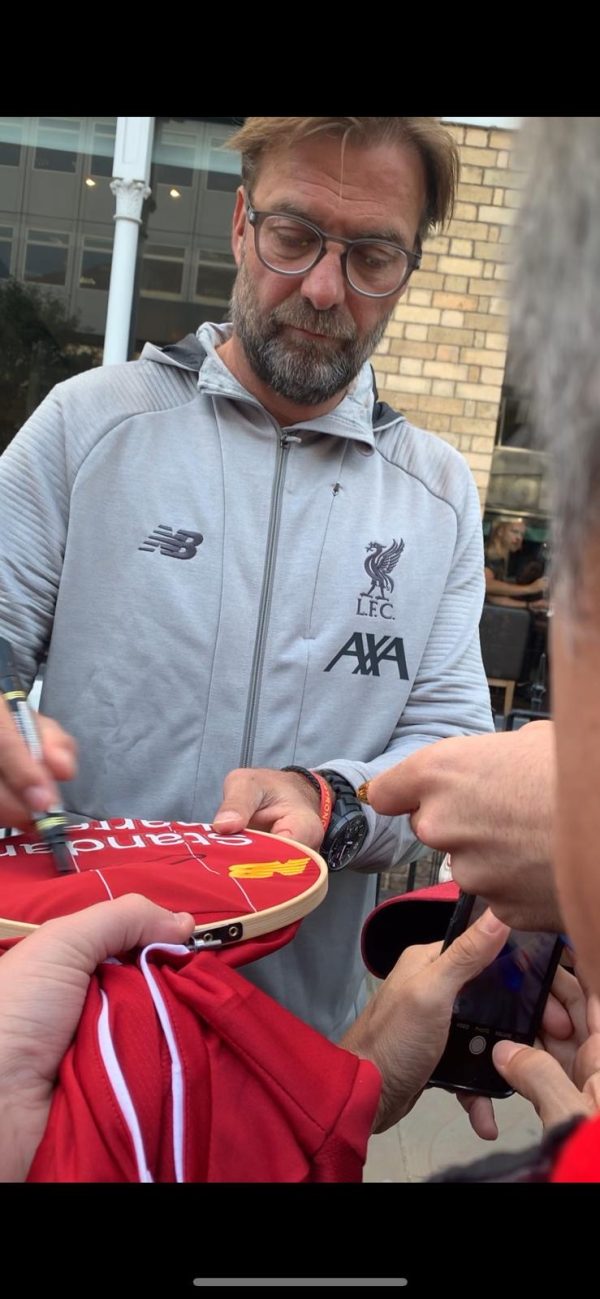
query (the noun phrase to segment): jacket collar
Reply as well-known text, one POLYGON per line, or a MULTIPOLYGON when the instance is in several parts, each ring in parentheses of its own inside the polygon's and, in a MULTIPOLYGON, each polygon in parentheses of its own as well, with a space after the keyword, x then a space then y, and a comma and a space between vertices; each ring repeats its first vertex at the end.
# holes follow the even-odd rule
MULTIPOLYGON (((178 343, 161 348, 146 343, 140 359, 176 366, 198 374, 199 391, 259 404, 236 379, 215 350, 231 335, 231 324, 204 323, 195 334, 190 334, 178 343)), ((378 402, 372 369, 369 363, 365 363, 342 401, 328 414, 287 427, 286 431, 296 430, 332 434, 374 446, 374 422, 377 427, 398 417, 387 406, 378 402)))

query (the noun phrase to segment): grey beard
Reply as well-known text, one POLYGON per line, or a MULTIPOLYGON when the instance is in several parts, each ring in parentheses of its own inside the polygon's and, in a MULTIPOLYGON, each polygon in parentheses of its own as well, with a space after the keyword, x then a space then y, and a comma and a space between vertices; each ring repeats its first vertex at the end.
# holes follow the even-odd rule
POLYGON ((319 313, 309 303, 297 298, 287 299, 270 313, 261 314, 257 305, 252 282, 243 264, 235 281, 231 305, 231 318, 234 330, 242 345, 253 372, 277 394, 297 404, 305 406, 319 405, 346 389, 356 376, 383 336, 391 312, 368 334, 358 339, 354 324, 341 319, 336 308, 319 313), (337 339, 334 348, 319 340, 307 338, 292 342, 281 334, 284 325, 294 325, 337 339))

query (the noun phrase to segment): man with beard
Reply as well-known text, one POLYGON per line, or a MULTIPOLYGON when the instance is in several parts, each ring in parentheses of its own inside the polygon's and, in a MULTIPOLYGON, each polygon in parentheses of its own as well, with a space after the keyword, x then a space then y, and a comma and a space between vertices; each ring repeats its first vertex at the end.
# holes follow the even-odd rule
POLYGON ((78 376, 53 390, 0 461, 0 494, 5 537, 0 633, 12 642, 26 683, 49 649, 41 707, 61 729, 43 723, 44 766, 26 754, 7 723, 0 751, 0 816, 15 825, 57 800, 54 779, 70 781, 62 793, 68 808, 84 816, 211 820, 221 834, 251 826, 322 848, 331 872, 328 898, 290 946, 248 969, 253 980, 304 1019, 338 1040, 363 1002, 364 973, 358 949, 362 921, 375 900, 376 873, 415 853, 415 840, 407 817, 381 818, 355 797, 359 785, 435 739, 491 730, 491 713, 477 635, 483 595, 482 537, 476 488, 461 455, 378 401, 368 360, 420 260, 423 237, 451 215, 458 159, 452 138, 435 118, 249 118, 229 143, 241 152, 243 177, 233 218, 233 249, 238 268, 230 325, 204 325, 177 347, 146 347, 138 362, 78 376), (69 737, 79 742, 78 774, 69 737))

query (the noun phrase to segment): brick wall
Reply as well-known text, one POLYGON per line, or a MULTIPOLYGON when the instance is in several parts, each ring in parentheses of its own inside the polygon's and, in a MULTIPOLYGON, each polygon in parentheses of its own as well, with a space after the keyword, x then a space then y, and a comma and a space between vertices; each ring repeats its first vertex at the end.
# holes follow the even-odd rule
POLYGON ((446 124, 458 143, 461 161, 461 177, 453 221, 444 234, 425 243, 421 269, 413 275, 406 295, 398 302, 384 338, 372 358, 380 396, 418 425, 438 433, 464 454, 472 469, 483 505, 488 483, 506 359, 507 307, 505 292, 511 226, 519 199, 520 174, 511 169, 512 131, 446 124))

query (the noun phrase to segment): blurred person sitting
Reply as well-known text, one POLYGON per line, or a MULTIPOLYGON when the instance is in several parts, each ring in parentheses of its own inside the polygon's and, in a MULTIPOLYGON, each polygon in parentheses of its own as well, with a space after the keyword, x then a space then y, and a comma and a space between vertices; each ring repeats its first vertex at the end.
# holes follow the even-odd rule
POLYGON ((509 560, 522 549, 526 528, 523 518, 510 519, 498 520, 492 525, 489 538, 485 549, 485 564, 486 600, 490 603, 512 607, 522 607, 525 601, 534 609, 547 608, 544 598, 547 588, 546 579, 541 575, 523 582, 518 582, 509 577, 509 560))

